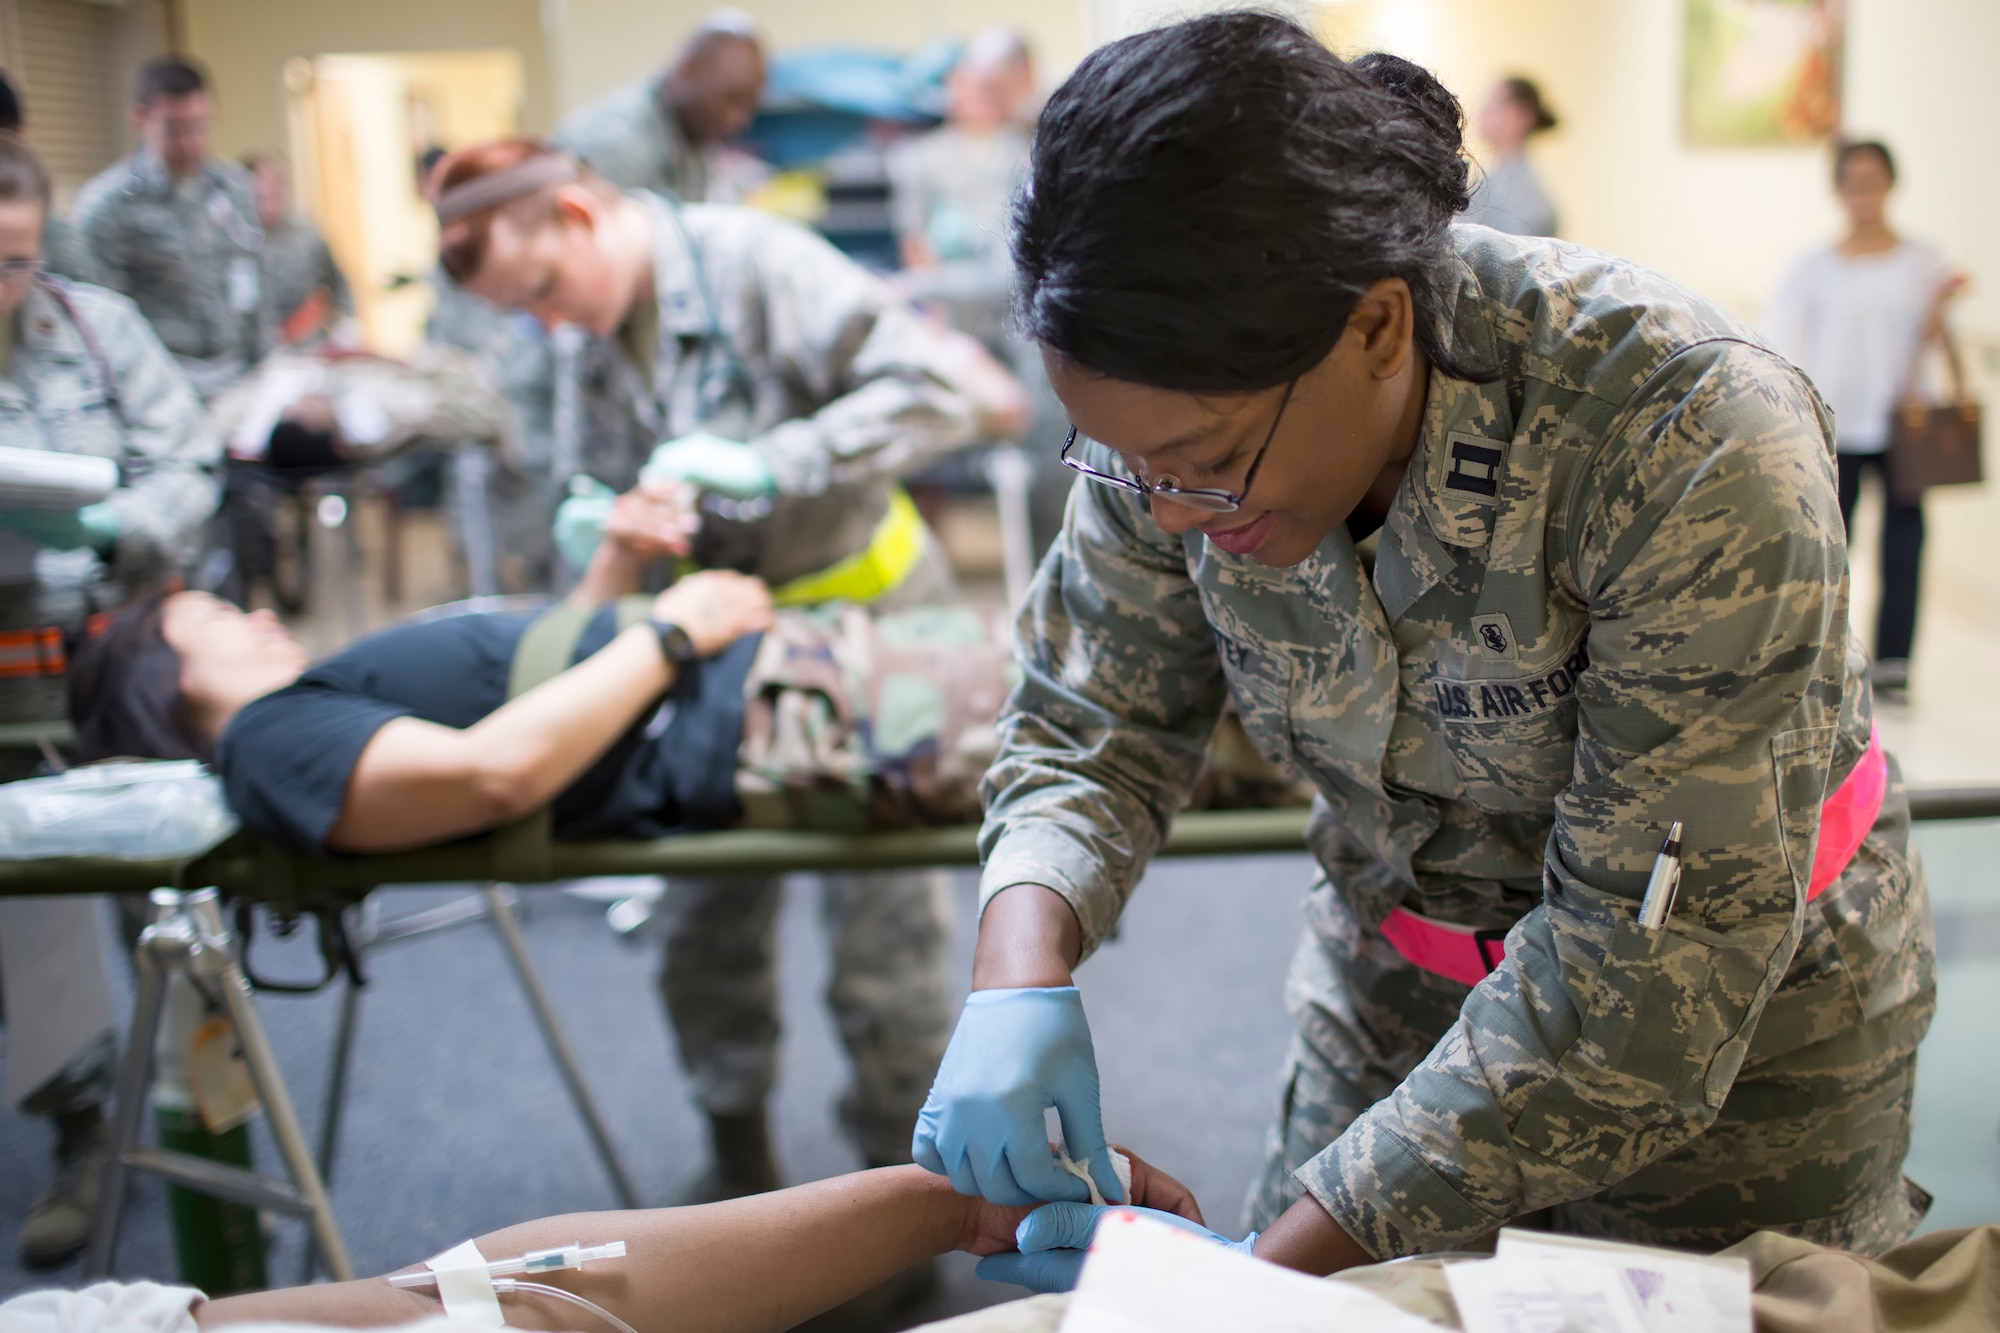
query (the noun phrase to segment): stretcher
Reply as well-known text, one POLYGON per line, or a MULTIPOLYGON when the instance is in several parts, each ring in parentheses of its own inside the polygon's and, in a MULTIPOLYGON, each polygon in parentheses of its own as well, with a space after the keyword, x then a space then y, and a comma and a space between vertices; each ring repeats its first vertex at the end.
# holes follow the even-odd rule
MULTIPOLYGON (((976 825, 861 834, 735 830, 658 839, 573 842, 526 840, 502 832, 428 849, 376 856, 315 858, 298 854, 243 833, 209 852, 187 861, 139 861, 84 857, 0 863, 0 896, 145 892, 152 889, 216 887, 229 900, 259 902, 281 915, 326 910, 358 901, 380 886, 476 881, 532 884, 603 876, 761 874, 974 866, 979 862, 976 825)), ((1171 857, 1216 857, 1303 852, 1307 808, 1185 812, 1176 819, 1160 855, 1171 857)), ((1909 794, 1913 821, 2000 818, 2000 786, 1912 789, 1909 794)))
MULTIPOLYGON (((130 1172, 143 1171, 223 1198, 304 1218, 313 1237, 307 1273, 318 1262, 338 1281, 354 1273, 326 1190, 351 1039, 353 1004, 363 979, 343 922, 350 908, 381 886, 478 881, 551 1050, 622 1204, 635 1207, 637 1197, 529 960, 506 886, 602 876, 756 874, 977 865, 979 857, 975 825, 856 835, 740 830, 649 840, 564 843, 522 833, 546 828, 545 821, 527 821, 491 835, 403 854, 341 858, 307 858, 241 832, 200 856, 174 861, 73 857, 0 863, 0 896, 150 892, 154 916, 135 953, 139 984, 116 1094, 112 1146, 84 1270, 93 1280, 111 1272, 130 1172), (227 1007, 287 1169, 284 1179, 141 1145, 140 1128, 167 979, 175 971, 199 978, 227 1007), (250 903, 260 903, 280 916, 314 915, 330 980, 344 970, 348 983, 321 1151, 311 1151, 253 1003, 247 956, 250 903), (226 899, 238 903, 240 939, 222 912, 226 899)), ((1303 852, 1309 809, 1296 808, 1187 812, 1175 819, 1161 856, 1231 856, 1303 852)), ((2000 819, 2000 787, 1916 790, 1909 796, 1914 819, 2000 819)))

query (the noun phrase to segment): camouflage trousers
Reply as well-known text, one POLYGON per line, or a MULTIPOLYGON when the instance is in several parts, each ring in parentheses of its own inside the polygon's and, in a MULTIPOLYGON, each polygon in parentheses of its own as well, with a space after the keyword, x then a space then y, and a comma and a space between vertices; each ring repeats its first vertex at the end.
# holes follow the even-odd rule
MULTIPOLYGON (((1765 1229, 1856 1252, 1876 1255, 1907 1238, 1929 1205, 1929 1196, 1901 1173, 1910 1140, 1916 1050, 1935 1008, 1934 984, 1858 1024, 1809 1024, 1814 1039, 1765 1056, 1753 1048, 1712 1125, 1695 1139, 1597 1194, 1518 1220, 1517 1224, 1708 1253, 1765 1229)), ((1358 1115, 1393 1090, 1459 1018, 1467 987, 1409 964, 1378 932, 1361 929, 1324 877, 1307 900, 1309 924, 1294 955, 1284 993, 1295 1027, 1265 1161, 1244 1202, 1243 1225, 1262 1231, 1305 1192, 1295 1173, 1334 1141, 1358 1115)), ((1900 847, 1889 848, 1878 831, 1849 872, 1919 879, 1922 869, 1900 847)), ((1761 1031, 1794 1026, 1769 1010, 1761 1031)))
MULTIPOLYGON (((827 1001, 851 1062, 854 1078, 840 1105, 842 1123, 870 1166, 907 1163, 916 1118, 947 1044, 955 1015, 947 974, 950 916, 948 879, 938 871, 823 875, 820 912, 833 954, 827 1001)), ((702 1109, 713 1114, 743 1113, 762 1108, 775 1082, 780 1031, 775 928, 783 883, 778 878, 671 879, 662 907, 666 938, 661 987, 682 1060, 702 1109)))

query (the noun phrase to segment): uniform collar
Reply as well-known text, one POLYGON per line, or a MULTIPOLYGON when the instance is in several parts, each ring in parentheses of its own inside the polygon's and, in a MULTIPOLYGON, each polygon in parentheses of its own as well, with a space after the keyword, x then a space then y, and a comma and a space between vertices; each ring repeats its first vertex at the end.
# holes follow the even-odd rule
MULTIPOLYGON (((1378 593, 1392 622, 1453 569, 1457 558, 1452 549, 1480 549, 1490 543, 1498 511, 1506 499, 1505 462, 1515 423, 1506 379, 1465 380, 1431 369, 1419 439, 1384 527, 1375 577, 1378 593)), ((1453 256, 1459 282, 1451 289, 1443 318, 1450 331, 1449 347, 1461 364, 1491 368, 1502 366, 1490 305, 1467 264, 1453 256)))
MULTIPOLYGON (((170 195, 174 188, 174 179, 161 158, 148 147, 140 146, 130 157, 130 172, 133 186, 145 192, 170 195)), ((212 158, 204 161, 196 175, 205 183, 215 183, 219 178, 216 161, 212 158)))
POLYGON ((79 362, 89 361, 88 351, 73 322, 62 306, 43 283, 38 283, 28 291, 19 308, 20 325, 16 345, 16 354, 25 352, 40 360, 79 362))

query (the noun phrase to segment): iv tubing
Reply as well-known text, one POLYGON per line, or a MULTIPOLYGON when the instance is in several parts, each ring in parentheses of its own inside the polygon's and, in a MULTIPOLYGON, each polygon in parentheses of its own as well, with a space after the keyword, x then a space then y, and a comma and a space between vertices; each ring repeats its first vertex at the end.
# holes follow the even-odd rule
POLYGON ((594 1313, 623 1333, 638 1333, 632 1326, 607 1310, 586 1298, 566 1290, 545 1284, 509 1278, 494 1279, 493 1286, 496 1293, 503 1294, 527 1292, 553 1297, 594 1313))

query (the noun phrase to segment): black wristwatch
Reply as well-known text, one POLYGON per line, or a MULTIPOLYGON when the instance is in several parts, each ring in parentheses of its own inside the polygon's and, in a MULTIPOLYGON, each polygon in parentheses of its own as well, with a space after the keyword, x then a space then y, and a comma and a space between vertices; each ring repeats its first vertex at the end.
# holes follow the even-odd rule
POLYGON ((649 618, 648 623, 656 635, 663 655, 668 662, 678 669, 696 660, 699 654, 691 638, 686 631, 676 624, 649 618))

